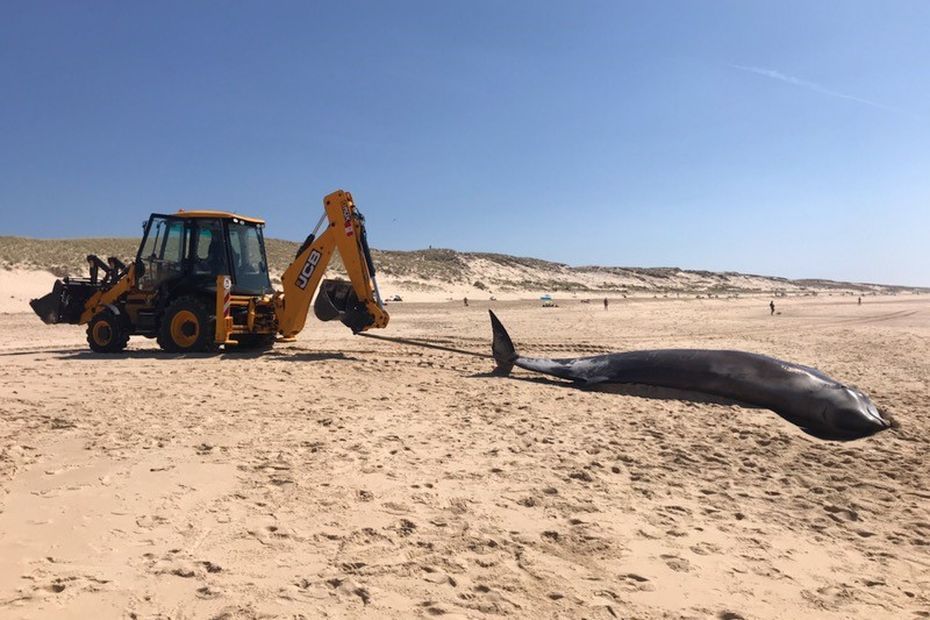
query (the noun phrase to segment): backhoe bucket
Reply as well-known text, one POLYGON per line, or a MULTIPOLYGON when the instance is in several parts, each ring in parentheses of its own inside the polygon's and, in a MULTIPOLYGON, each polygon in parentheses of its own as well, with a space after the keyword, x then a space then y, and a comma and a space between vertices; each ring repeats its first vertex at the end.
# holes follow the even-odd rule
POLYGON ((56 280, 52 292, 40 298, 31 300, 30 305, 38 316, 47 324, 64 323, 78 324, 84 309, 85 303, 98 288, 87 281, 72 281, 69 277, 64 280, 56 280))
POLYGON ((358 298, 350 282, 342 280, 328 279, 321 282, 314 306, 315 315, 322 321, 327 321, 338 319, 356 334, 374 323, 374 319, 363 304, 358 298))

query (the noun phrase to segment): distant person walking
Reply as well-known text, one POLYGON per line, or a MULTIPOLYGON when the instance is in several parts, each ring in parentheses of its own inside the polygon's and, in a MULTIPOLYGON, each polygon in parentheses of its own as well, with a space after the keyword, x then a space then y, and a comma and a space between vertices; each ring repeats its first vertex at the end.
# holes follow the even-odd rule
POLYGON ((770 309, 770 316, 775 314, 775 307, 774 300, 771 300, 769 305, 770 309))
POLYGON ((861 305, 862 303, 862 298, 860 295, 858 298, 858 305, 861 305))
POLYGON ((464 302, 464 306, 467 307, 468 307, 468 300, 466 296, 463 300, 464 302))
POLYGON ((605 297, 603 301, 604 309, 607 310, 608 308, 608 298, 605 297))

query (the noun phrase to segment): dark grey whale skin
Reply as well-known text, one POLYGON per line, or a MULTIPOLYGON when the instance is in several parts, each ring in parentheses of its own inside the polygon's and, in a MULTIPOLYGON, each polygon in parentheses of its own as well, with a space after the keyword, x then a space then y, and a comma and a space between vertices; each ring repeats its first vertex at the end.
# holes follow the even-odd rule
POLYGON ((497 366, 495 374, 507 375, 514 366, 590 385, 609 383, 636 384, 683 390, 716 396, 771 410, 809 434, 826 440, 852 440, 866 437, 889 428, 891 424, 864 393, 839 383, 816 369, 758 354, 735 350, 667 349, 621 352, 589 357, 562 359, 527 358, 518 355, 508 334, 493 312, 489 311, 493 330, 492 349, 497 366))

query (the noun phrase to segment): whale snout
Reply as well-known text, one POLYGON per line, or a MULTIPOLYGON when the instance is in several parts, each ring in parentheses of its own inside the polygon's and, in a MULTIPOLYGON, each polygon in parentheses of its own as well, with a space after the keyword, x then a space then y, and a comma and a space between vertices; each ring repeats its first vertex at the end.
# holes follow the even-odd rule
POLYGON ((860 410, 842 412, 842 416, 837 422, 838 427, 849 432, 865 436, 885 430, 891 427, 891 422, 887 420, 876 410, 869 412, 864 412, 860 410))
POLYGON ((834 410, 830 421, 833 428, 836 432, 837 438, 854 439, 866 437, 888 429, 893 426, 892 420, 881 412, 871 400, 865 394, 845 387, 847 399, 834 410))

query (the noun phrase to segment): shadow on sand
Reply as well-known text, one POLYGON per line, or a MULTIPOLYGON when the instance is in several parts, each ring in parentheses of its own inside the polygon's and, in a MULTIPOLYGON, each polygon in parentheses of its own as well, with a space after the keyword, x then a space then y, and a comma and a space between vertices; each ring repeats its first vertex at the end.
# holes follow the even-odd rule
POLYGON ((379 340, 394 343, 420 347, 465 355, 482 358, 492 358, 491 354, 477 352, 445 345, 437 342, 419 338, 406 338, 386 336, 366 333, 360 333, 359 336, 375 340, 379 340))
POLYGON ((0 357, 49 354, 60 360, 98 360, 143 359, 165 360, 218 358, 222 360, 249 359, 258 358, 275 361, 298 362, 314 362, 331 360, 360 361, 356 358, 351 357, 340 351, 289 351, 267 350, 200 352, 196 353, 172 353, 155 349, 129 350, 114 354, 98 353, 84 349, 36 349, 30 350, 0 353, 0 357))

